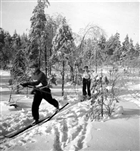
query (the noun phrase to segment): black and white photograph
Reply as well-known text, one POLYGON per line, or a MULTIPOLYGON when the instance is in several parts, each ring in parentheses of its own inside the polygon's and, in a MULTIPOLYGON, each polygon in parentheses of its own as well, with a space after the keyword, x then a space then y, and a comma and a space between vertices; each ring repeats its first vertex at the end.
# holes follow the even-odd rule
POLYGON ((0 150, 3 151, 140 151, 140 36, 140 0, 0 0, 0 150))

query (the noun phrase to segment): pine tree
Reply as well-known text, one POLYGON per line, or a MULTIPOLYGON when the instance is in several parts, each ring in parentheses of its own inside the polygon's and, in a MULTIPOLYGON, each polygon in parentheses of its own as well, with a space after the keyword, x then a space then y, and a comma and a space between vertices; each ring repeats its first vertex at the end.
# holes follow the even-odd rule
POLYGON ((21 50, 21 42, 20 35, 17 34, 16 29, 12 37, 12 63, 14 59, 16 54, 17 53, 20 48, 21 50))
POLYGON ((30 20, 31 20, 31 25, 30 36, 29 34, 31 43, 30 59, 34 61, 38 61, 39 63, 40 64, 41 64, 42 56, 43 55, 42 52, 42 48, 44 33, 46 21, 46 18, 44 12, 45 6, 45 2, 43 2, 40 0, 38 0, 37 6, 35 7, 33 11, 33 15, 30 20))
POLYGON ((0 30, 0 68, 4 67, 3 66, 3 62, 4 58, 2 57, 4 57, 4 53, 3 50, 2 50, 5 44, 4 39, 5 38, 4 33, 4 31, 1 27, 0 30))
POLYGON ((125 61, 127 56, 127 52, 129 52, 130 46, 129 36, 127 34, 126 36, 123 43, 122 44, 121 53, 121 57, 122 61, 125 61))
POLYGON ((134 68, 136 66, 136 62, 138 55, 137 57, 137 52, 133 44, 133 40, 131 38, 130 40, 130 47, 128 52, 127 53, 127 66, 131 67, 129 68, 134 68))
POLYGON ((121 50, 121 45, 120 38, 120 34, 118 33, 116 33, 114 37, 115 41, 114 39, 114 50, 112 58, 112 61, 116 62, 120 60, 121 50))
POLYGON ((3 62, 7 68, 8 64, 12 64, 11 63, 13 59, 12 45, 12 39, 11 35, 7 32, 5 32, 5 36, 4 41, 5 43, 3 49, 3 53, 5 54, 3 58, 5 58, 3 62))
POLYGON ((127 52, 129 51, 130 47, 130 43, 129 36, 127 34, 126 36, 123 43, 122 44, 122 52, 126 53, 127 52))
POLYGON ((6 69, 7 68, 9 63, 11 62, 13 54, 12 53, 12 39, 10 34, 8 33, 10 32, 6 32, 2 29, 1 28, 0 35, 0 64, 3 69, 6 69))
POLYGON ((98 47, 99 51, 97 53, 97 59, 100 60, 101 64, 102 63, 106 61, 106 59, 107 56, 105 51, 106 45, 106 39, 104 35, 102 35, 99 40, 98 43, 98 47))
MULTIPOLYGON (((134 65, 136 68, 139 68, 140 67, 140 46, 139 43, 136 43, 136 44, 134 48, 135 49, 135 54, 134 54, 135 59, 133 60, 134 63, 134 65), (135 61, 134 60, 135 60, 135 61)), ((139 70, 139 69, 138 70, 139 70)), ((139 72, 140 73, 140 72, 139 72)))
POLYGON ((129 61, 129 56, 130 46, 130 42, 129 37, 127 34, 126 36, 123 43, 122 42, 121 54, 121 58, 123 65, 127 66, 129 61))
POLYGON ((109 64, 110 62, 112 64, 115 60, 115 62, 118 61, 119 61, 121 53, 121 46, 120 39, 120 35, 121 34, 117 33, 116 34, 110 37, 106 44, 106 52, 108 56, 107 60, 109 64))
POLYGON ((13 45, 13 49, 15 49, 15 51, 19 49, 21 45, 21 41, 20 36, 17 34, 16 29, 12 37, 13 45))
MULTIPOLYGON (((12 80, 15 81, 13 82, 17 84, 25 80, 26 80, 27 76, 26 75, 26 70, 27 64, 26 64, 27 62, 25 53, 24 49, 20 49, 16 54, 15 56, 15 60, 14 58, 12 69, 11 68, 12 80)), ((18 90, 17 88, 17 92, 19 92, 18 90)))
POLYGON ((47 14, 46 16, 46 20, 47 20, 45 25, 44 44, 44 58, 45 56, 44 60, 45 62, 46 76, 48 72, 48 75, 51 75, 51 69, 52 63, 50 58, 52 54, 52 41, 56 33, 57 29, 62 22, 63 22, 63 18, 64 18, 62 15, 58 14, 58 15, 54 17, 47 14))
POLYGON ((56 34, 54 38, 53 39, 53 48, 52 57, 55 61, 56 63, 58 62, 62 63, 62 74, 61 72, 62 78, 62 97, 64 94, 64 83, 65 69, 66 61, 71 50, 71 45, 73 41, 72 33, 70 28, 68 24, 67 25, 66 20, 65 17, 62 23, 58 29, 56 34))
POLYGON ((139 43, 136 43, 135 47, 135 51, 137 52, 135 54, 138 58, 140 55, 140 47, 139 43))

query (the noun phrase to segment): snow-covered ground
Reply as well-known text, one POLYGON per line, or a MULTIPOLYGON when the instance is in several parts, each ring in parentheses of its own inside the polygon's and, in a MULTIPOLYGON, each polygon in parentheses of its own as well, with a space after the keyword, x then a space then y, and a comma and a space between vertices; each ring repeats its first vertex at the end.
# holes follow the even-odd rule
MULTIPOLYGON (((59 100, 61 107, 67 102, 71 103, 59 113, 50 121, 34 128, 20 135, 15 138, 7 140, 2 139, 2 136, 8 133, 26 126, 32 122, 31 108, 33 95, 28 96, 24 95, 13 95, 13 100, 17 100, 18 108, 11 107, 7 105, 7 103, 10 95, 4 94, 5 90, 10 92, 10 89, 2 87, 8 83, 4 82, 0 88, 1 93, 0 110, 1 108, 0 117, 0 150, 15 151, 67 151, 85 151, 104 150, 108 151, 121 150, 121 151, 128 150, 140 150, 139 139, 139 132, 140 128, 139 126, 140 112, 139 107, 140 98, 139 87, 139 83, 135 84, 131 83, 128 87, 132 90, 136 90, 131 95, 127 94, 119 96, 120 103, 117 104, 115 113, 110 118, 106 116, 104 119, 99 122, 97 121, 91 121, 88 115, 90 106, 90 101, 83 102, 79 102, 79 97, 75 94, 81 91, 81 89, 77 88, 74 95, 70 95, 70 91, 75 91, 72 88, 67 90, 67 95, 63 98, 59 96, 53 96, 59 100)), ((40 119, 50 115, 54 113, 55 108, 43 100, 40 106, 40 119)), ((0 71, 0 76, 9 76, 9 73, 4 71, 0 71)), ((61 92, 60 89, 52 88, 52 92, 53 94, 61 92)))

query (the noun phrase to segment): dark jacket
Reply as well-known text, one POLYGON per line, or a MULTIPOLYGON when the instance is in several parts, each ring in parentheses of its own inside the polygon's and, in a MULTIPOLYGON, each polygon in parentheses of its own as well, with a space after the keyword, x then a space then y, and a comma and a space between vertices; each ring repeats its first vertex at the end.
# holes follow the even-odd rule
POLYGON ((32 76, 32 78, 33 82, 28 82, 28 85, 34 86, 38 86, 36 85, 42 84, 42 86, 47 86, 48 82, 47 84, 47 78, 45 74, 41 71, 40 70, 39 68, 32 76))

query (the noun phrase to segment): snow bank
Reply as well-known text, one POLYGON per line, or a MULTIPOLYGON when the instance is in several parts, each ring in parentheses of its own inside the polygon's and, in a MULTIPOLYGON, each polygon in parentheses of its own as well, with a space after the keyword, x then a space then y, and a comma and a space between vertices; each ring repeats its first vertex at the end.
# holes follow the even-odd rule
MULTIPOLYGON (((129 123, 129 120, 125 120, 125 115, 123 114, 125 110, 124 106, 119 105, 111 118, 105 117, 105 120, 101 120, 104 122, 99 122, 91 121, 88 116, 90 105, 90 101, 83 102, 79 102, 79 96, 74 93, 76 95, 68 95, 73 89, 67 89, 67 92, 64 97, 55 98, 59 100, 60 106, 64 105, 67 102, 71 103, 67 109, 67 107, 59 113, 50 121, 42 125, 25 132, 17 137, 9 140, 5 142, 0 141, 1 145, 0 150, 14 151, 17 150, 23 151, 32 150, 46 150, 46 146, 49 151, 65 151, 92 150, 96 150, 100 148, 105 150, 115 146, 116 151, 117 150, 116 145, 116 141, 118 145, 122 144, 121 137, 124 144, 129 146, 131 141, 133 141, 132 147, 133 147, 137 129, 133 130, 139 124, 136 124, 136 118, 131 120, 131 123, 129 123), (128 133, 125 138, 125 134, 128 133), (131 135, 128 134, 129 131, 131 135), (124 130, 127 129, 127 131, 124 130)), ((20 107, 16 109, 8 106, 5 100, 2 100, 0 103, 1 110, 0 123, 0 137, 15 130, 17 130, 26 126, 32 122, 32 115, 31 110, 32 98, 27 97, 22 95, 18 95, 13 99, 17 99, 20 107)), ((55 108, 44 100, 43 100, 40 106, 40 119, 48 116, 54 114, 55 108)), ((126 103, 130 101, 140 105, 133 96, 129 94, 127 95, 123 95, 119 97, 121 101, 126 103)), ((57 89, 53 89, 54 92, 58 91, 57 89)), ((7 75, 3 71, 2 75, 7 75)), ((1 88, 0 91, 4 91, 1 88)), ((136 95, 139 96, 139 94, 136 95)))
POLYGON ((0 87, 0 92, 7 91, 11 92, 10 91, 10 88, 4 88, 0 87))
POLYGON ((10 71, 6 70, 7 71, 1 70, 0 71, 0 76, 9 76, 10 75, 10 71))
POLYGON ((132 82, 130 86, 128 86, 128 90, 140 90, 140 84, 138 84, 132 85, 132 82))
POLYGON ((123 101, 127 101, 135 103, 139 108, 140 106, 140 94, 136 93, 131 94, 123 95, 119 96, 119 99, 123 101))
MULTIPOLYGON (((18 150, 20 145, 20 147, 21 151, 24 147, 27 147, 30 143, 35 144, 35 146, 37 146, 36 144, 40 145, 38 139, 42 139, 44 136, 49 137, 51 137, 52 143, 51 141, 51 146, 52 146, 50 151, 57 151, 59 148, 59 151, 74 151, 81 150, 85 149, 85 150, 89 148, 89 142, 93 142, 93 133, 91 136, 91 133, 93 130, 93 126, 95 122, 91 122, 87 115, 89 110, 90 102, 86 102, 78 103, 71 106, 67 109, 64 110, 55 116, 50 122, 46 123, 39 127, 37 127, 23 134, 18 136, 17 138, 9 140, 8 142, 2 143, 1 148, 1 150, 7 149, 11 150, 18 150), (37 137, 39 134, 39 138, 37 137)), ((16 129, 19 129, 29 124, 32 120, 31 111, 23 110, 20 111, 16 113, 17 114, 12 115, 3 121, 2 120, 0 125, 1 125, 0 129, 2 130, 0 133, 3 134, 12 131, 16 129)), ((40 110, 40 114, 41 118, 52 114, 53 113, 49 111, 54 111, 54 109, 51 105, 47 104, 47 110, 44 106, 45 103, 46 105, 46 101, 43 101, 40 110)), ((123 112, 123 107, 119 106, 116 111, 115 115, 124 113, 123 112)), ((94 128, 95 132, 101 131, 101 127, 94 128)), ((97 133, 95 137, 96 139, 97 133)))
MULTIPOLYGON (((15 147, 15 148, 19 145, 25 145, 28 141, 31 142, 35 142, 37 141, 33 139, 35 135, 40 134, 41 136, 43 135, 52 134, 56 137, 54 137, 53 149, 54 151, 57 147, 63 150, 68 150, 73 148, 75 151, 78 146, 79 150, 83 145, 83 141, 85 137, 87 124, 87 119, 86 115, 88 110, 88 104, 89 103, 85 102, 83 103, 79 103, 75 105, 70 106, 70 107, 67 111, 67 109, 59 113, 59 116, 56 115, 55 119, 39 127, 33 129, 19 136, 17 142, 17 139, 13 139, 8 142, 4 143, 3 144, 1 148, 1 149, 15 147)), ((23 110, 19 110, 21 111, 16 112, 16 114, 11 115, 11 116, 4 119, 1 119, 1 125, 0 129, 3 131, 0 131, 1 135, 5 135, 5 134, 20 128, 24 127, 30 123, 31 123, 32 119, 31 111, 23 110)), ((45 101, 43 101, 43 102, 40 109, 40 117, 42 118, 52 114, 53 111, 54 113, 54 107, 47 105, 47 109, 44 108, 44 105, 45 101)), ((3 105, 6 109, 6 105, 5 107, 3 102, 3 105)))

